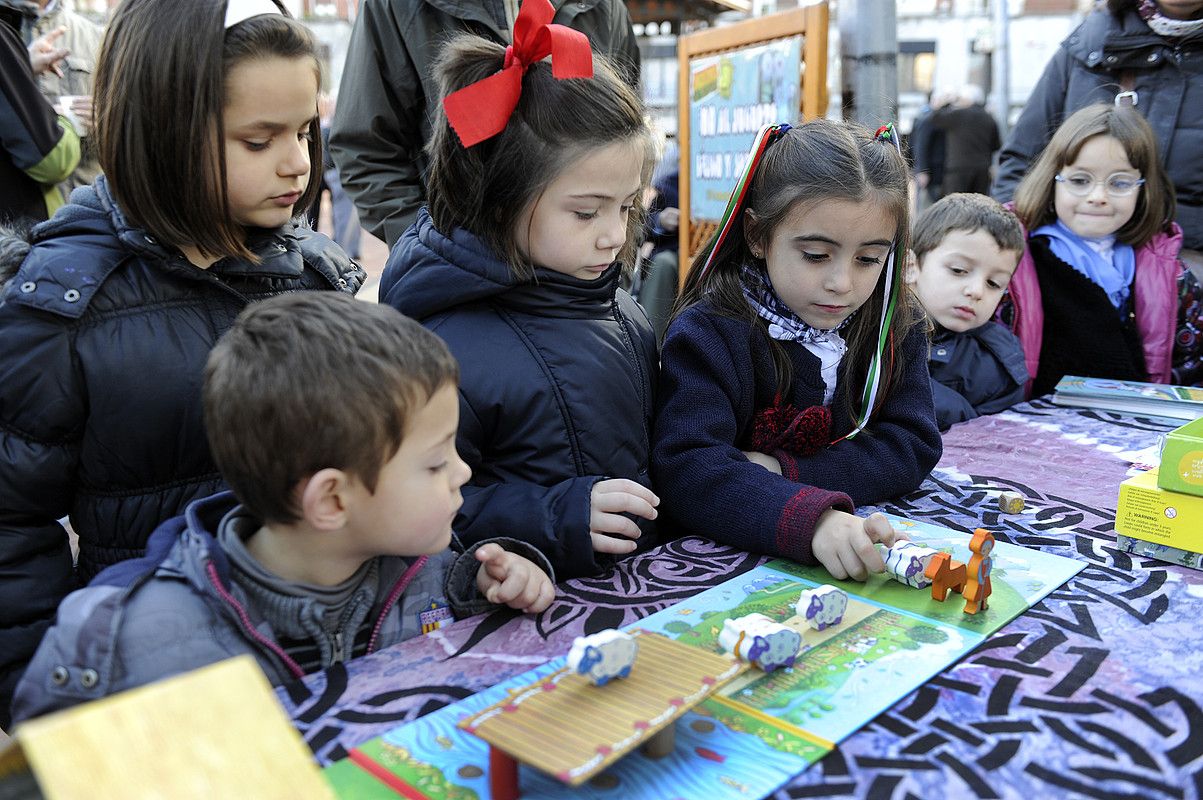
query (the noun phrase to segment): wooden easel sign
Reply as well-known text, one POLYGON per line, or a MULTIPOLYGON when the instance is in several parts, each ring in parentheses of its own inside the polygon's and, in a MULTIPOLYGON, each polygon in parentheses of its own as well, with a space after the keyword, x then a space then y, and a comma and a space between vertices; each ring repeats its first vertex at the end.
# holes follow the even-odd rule
POLYGON ((680 208, 689 212, 681 215, 679 238, 682 268, 678 277, 683 286, 690 261, 713 234, 744 165, 745 158, 760 128, 765 124, 815 118, 826 114, 827 101, 826 80, 828 9, 825 2, 681 37, 678 42, 679 75, 678 132, 680 147, 680 208))

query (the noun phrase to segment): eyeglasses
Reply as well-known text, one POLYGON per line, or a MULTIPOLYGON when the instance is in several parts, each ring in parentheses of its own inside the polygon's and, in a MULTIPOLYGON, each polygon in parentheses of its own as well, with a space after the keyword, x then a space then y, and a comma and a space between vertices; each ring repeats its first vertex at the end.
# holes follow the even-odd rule
POLYGON ((1093 191, 1096 185, 1102 184, 1106 193, 1113 197, 1122 197, 1131 195, 1135 192, 1145 183, 1145 179, 1119 173, 1113 174, 1102 180, 1097 180, 1091 175, 1087 173, 1074 173, 1069 175, 1055 174, 1055 181, 1063 185, 1068 192, 1074 196, 1083 197, 1089 196, 1093 191))

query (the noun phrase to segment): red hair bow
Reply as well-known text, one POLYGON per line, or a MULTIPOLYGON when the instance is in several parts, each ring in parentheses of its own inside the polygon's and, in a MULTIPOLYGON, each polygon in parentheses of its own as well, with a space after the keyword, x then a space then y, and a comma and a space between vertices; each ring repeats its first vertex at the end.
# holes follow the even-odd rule
POLYGON ((499 133, 504 129, 521 96, 523 75, 528 68, 549 55, 552 59, 552 73, 556 79, 593 77, 592 51, 588 38, 582 33, 562 25, 551 24, 555 12, 550 0, 523 0, 514 28, 513 44, 507 47, 504 64, 501 71, 444 97, 443 105, 448 121, 465 147, 470 147, 499 133))

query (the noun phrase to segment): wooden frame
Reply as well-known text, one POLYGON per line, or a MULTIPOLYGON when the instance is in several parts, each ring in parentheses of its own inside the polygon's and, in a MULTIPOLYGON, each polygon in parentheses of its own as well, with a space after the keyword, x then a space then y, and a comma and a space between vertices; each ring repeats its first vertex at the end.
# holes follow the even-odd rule
POLYGON ((716 229, 718 220, 692 220, 691 215, 690 184, 692 151, 690 140, 690 63, 692 59, 741 49, 781 39, 802 35, 801 118, 807 120, 825 116, 828 101, 827 84, 827 62, 829 11, 825 2, 749 20, 732 26, 710 29, 682 37, 678 41, 678 120, 680 220, 678 233, 680 258, 679 285, 683 286, 693 258, 716 229))

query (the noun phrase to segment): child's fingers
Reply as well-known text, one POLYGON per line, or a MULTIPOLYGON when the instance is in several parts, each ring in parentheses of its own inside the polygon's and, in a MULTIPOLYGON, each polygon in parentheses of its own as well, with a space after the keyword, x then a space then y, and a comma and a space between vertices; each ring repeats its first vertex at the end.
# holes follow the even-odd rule
POLYGON ((632 539, 640 538, 641 532, 637 524, 627 517, 611 513, 601 513, 595 509, 591 516, 591 532, 623 536, 632 539))
POLYGON ((532 570, 528 572, 523 583, 515 595, 508 603, 510 607, 521 610, 529 609, 539 600, 545 580, 542 575, 535 575, 532 570))
POLYGON ((592 506, 594 510, 613 514, 630 513, 650 520, 656 518, 658 514, 654 503, 659 501, 649 492, 645 493, 651 496, 650 501, 647 496, 624 491, 600 493, 593 501, 592 506))
POLYGON ((851 542, 852 547, 858 559, 870 573, 879 573, 885 571, 885 561, 870 535, 853 535, 851 542))
POLYGON ((595 552, 619 555, 629 553, 635 550, 637 546, 635 542, 602 533, 591 532, 590 537, 595 552))
POLYGON ((650 489, 634 481, 627 479, 609 479, 595 484, 595 490, 599 494, 623 493, 633 495, 640 498, 653 507, 659 505, 659 498, 650 489))
POLYGON ((545 575, 539 580, 539 587, 537 596, 534 602, 522 610, 525 613, 538 613, 547 609, 555 597, 555 591, 554 586, 545 575))
POLYGON ((836 553, 848 577, 858 581, 864 581, 867 577, 866 566, 856 548, 851 541, 845 541, 836 553))
POLYGON ((824 559, 820 557, 819 562, 824 566, 833 579, 839 580, 843 580, 847 578, 848 574, 838 557, 833 554, 824 559))
POLYGON ((877 512, 866 518, 864 522, 864 529, 871 541, 880 543, 889 548, 897 542, 909 540, 904 534, 891 526, 884 514, 877 512))
POLYGON ((497 562, 499 558, 503 557, 506 552, 499 544, 493 543, 488 543, 477 548, 474 552, 474 557, 488 567, 498 566, 497 562))
POLYGON ((537 583, 532 580, 531 570, 528 564, 519 562, 512 565, 504 579, 495 588, 496 602, 518 608, 529 606, 536 599, 538 592, 537 583))

